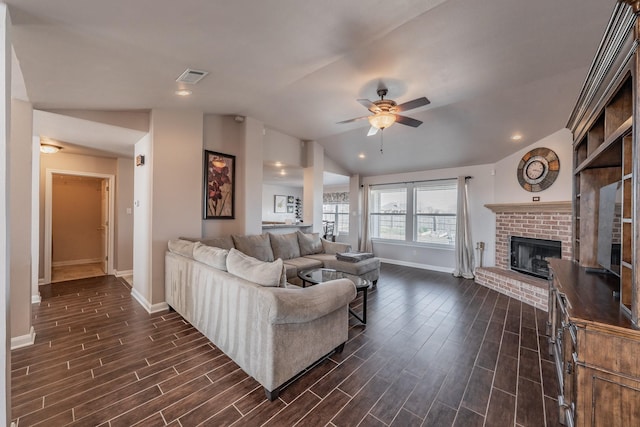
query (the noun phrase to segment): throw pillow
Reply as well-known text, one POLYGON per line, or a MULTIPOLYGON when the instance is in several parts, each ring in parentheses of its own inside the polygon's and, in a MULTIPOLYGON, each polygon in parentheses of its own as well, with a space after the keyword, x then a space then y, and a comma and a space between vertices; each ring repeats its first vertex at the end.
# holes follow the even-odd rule
POLYGON ((263 234, 261 235, 234 235, 232 236, 235 248, 245 254, 262 261, 271 262, 275 260, 270 242, 269 235, 267 234, 263 234))
POLYGON ((306 234, 298 230, 296 233, 297 235, 300 251, 301 256, 316 254, 323 252, 323 246, 320 237, 319 233, 306 234))
POLYGON ((193 258, 198 261, 215 268, 223 271, 227 271, 226 262, 229 251, 225 249, 205 245, 197 242, 193 250, 193 258))
POLYGON ((168 247, 169 251, 186 257, 193 258, 193 250, 196 243, 190 241, 178 239, 168 241, 168 247))
POLYGON ((298 240, 296 233, 282 234, 275 234, 269 233, 270 240, 274 258, 281 258, 282 260, 286 260, 300 257, 301 255, 298 240))
POLYGON ((273 262, 264 262, 249 256, 235 249, 231 249, 227 257, 227 268, 228 272, 241 278, 260 285, 268 287, 280 287, 284 270, 283 265, 283 261, 279 259, 273 262))

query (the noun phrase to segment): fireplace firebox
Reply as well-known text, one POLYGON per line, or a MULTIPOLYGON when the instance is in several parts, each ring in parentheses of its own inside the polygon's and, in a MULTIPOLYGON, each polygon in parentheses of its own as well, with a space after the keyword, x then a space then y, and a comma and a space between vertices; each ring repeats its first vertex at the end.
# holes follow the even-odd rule
POLYGON ((510 237, 510 266, 512 270, 537 277, 547 279, 549 274, 548 264, 545 258, 561 258, 561 241, 530 238, 514 236, 510 237))

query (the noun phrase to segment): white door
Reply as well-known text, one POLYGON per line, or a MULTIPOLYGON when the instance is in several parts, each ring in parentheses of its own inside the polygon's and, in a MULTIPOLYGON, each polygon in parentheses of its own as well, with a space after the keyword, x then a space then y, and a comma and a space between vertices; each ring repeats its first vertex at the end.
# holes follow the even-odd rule
POLYGON ((102 252, 102 260, 103 270, 106 275, 108 272, 108 240, 110 223, 109 225, 109 179, 103 179, 101 185, 101 209, 100 228, 99 226, 102 252))

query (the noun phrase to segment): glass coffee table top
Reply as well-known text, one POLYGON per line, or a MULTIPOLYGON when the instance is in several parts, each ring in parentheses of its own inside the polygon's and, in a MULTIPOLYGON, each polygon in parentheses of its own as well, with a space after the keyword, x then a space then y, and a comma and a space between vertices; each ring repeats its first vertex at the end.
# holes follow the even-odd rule
POLYGON ((317 284, 333 280, 345 278, 350 280, 355 284, 357 289, 368 288, 371 283, 367 280, 347 273, 325 268, 314 268, 312 269, 302 270, 298 272, 298 276, 303 282, 303 288, 306 283, 317 284))

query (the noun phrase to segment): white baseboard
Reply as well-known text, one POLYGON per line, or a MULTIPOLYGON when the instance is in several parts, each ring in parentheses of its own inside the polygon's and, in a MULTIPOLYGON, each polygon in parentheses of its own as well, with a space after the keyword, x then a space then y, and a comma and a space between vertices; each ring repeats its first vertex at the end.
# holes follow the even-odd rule
POLYGON ((46 283, 44 278, 39 278, 38 280, 38 284, 39 286, 43 286, 48 284, 50 283, 46 283))
POLYGON ((167 310, 169 309, 169 305, 165 302, 154 304, 149 303, 144 296, 143 296, 134 288, 131 289, 131 294, 138 303, 150 314, 151 314, 167 310))
POLYGON ((66 266, 81 265, 97 263, 104 261, 100 258, 95 258, 93 259, 82 259, 78 260, 62 261, 52 262, 52 267, 59 267, 66 266))
POLYGON ((34 344, 36 335, 33 325, 30 329, 30 333, 25 335, 11 338, 11 350, 13 350, 29 346, 34 344))
POLYGON ((114 270, 114 274, 116 277, 120 277, 133 275, 133 270, 121 270, 123 271, 114 270))
POLYGON ((453 273, 454 268, 450 268, 446 267, 430 265, 426 264, 416 263, 398 260, 382 258, 379 258, 380 262, 397 265, 411 267, 428 270, 447 273, 453 273))
POLYGON ((40 294, 36 295, 32 295, 32 296, 31 300, 32 304, 39 304, 41 302, 41 298, 40 294))

